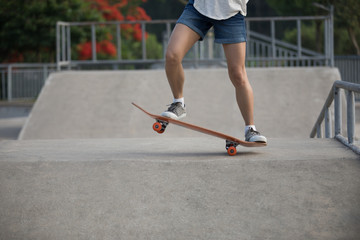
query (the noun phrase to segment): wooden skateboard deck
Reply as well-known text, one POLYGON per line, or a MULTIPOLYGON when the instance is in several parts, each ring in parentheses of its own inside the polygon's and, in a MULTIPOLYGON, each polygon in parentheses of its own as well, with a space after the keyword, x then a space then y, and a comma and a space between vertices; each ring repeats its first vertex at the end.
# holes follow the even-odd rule
POLYGON ((189 129, 209 135, 220 138, 226 140, 226 148, 229 155, 236 155, 236 146, 241 145, 245 147, 263 147, 267 145, 266 143, 258 142, 247 142, 225 134, 208 129, 188 123, 181 121, 165 117, 159 115, 155 115, 148 112, 133 102, 132 104, 136 107, 142 111, 150 117, 157 121, 153 124, 153 130, 159 133, 163 133, 166 127, 169 123, 173 124, 189 129))

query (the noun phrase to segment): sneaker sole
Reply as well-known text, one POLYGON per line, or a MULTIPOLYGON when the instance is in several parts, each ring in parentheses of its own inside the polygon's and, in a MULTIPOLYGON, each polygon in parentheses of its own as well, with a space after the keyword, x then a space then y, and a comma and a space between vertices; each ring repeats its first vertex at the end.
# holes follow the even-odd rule
POLYGON ((169 112, 165 112, 161 114, 161 116, 177 120, 181 119, 185 117, 186 117, 186 113, 182 114, 183 115, 178 116, 173 113, 169 112))
POLYGON ((262 136, 252 136, 254 137, 250 138, 248 142, 256 142, 263 143, 267 143, 267 141, 266 137, 262 136))

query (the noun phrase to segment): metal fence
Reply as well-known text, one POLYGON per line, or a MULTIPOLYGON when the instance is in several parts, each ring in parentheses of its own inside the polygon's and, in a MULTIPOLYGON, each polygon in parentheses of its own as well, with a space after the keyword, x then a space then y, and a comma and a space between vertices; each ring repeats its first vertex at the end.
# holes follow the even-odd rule
POLYGON ((11 101, 17 99, 27 100, 31 100, 37 97, 41 90, 48 76, 52 73, 56 71, 56 64, 10 64, 8 65, 4 64, 0 64, 0 100, 5 100, 11 101))
POLYGON ((334 66, 333 39, 333 19, 331 13, 327 16, 314 16, 292 17, 279 17, 257 18, 247 18, 247 29, 248 35, 247 58, 248 66, 254 67, 258 66, 262 67, 273 66, 279 66, 283 67, 292 66, 334 66), (322 21, 324 26, 324 49, 323 53, 304 48, 302 42, 302 24, 307 21, 322 21), (282 22, 291 22, 296 23, 296 44, 286 42, 276 39, 276 23, 280 23, 282 22), (270 37, 251 30, 253 24, 259 22, 262 24, 270 23, 270 37))
MULTIPOLYGON (((356 83, 360 84, 360 56, 336 56, 335 59, 335 66, 339 69, 341 76, 342 80, 348 82, 356 83)), ((360 99, 360 93, 355 93, 355 98, 358 102, 360 99)))
MULTIPOLYGON (((152 25, 158 25, 163 26, 164 31, 163 36, 163 49, 165 49, 171 33, 171 29, 176 20, 154 20, 152 21, 118 21, 96 22, 57 22, 56 29, 56 53, 57 69, 60 70, 64 67, 69 68, 76 65, 95 64, 124 64, 147 63, 160 63, 164 62, 164 54, 161 58, 155 59, 148 58, 148 51, 146 43, 146 30, 152 25), (137 59, 123 59, 122 48, 123 41, 121 33, 122 26, 140 24, 142 33, 141 38, 141 58, 137 59), (116 36, 114 41, 117 51, 116 59, 104 60, 99 60, 96 50, 97 32, 105 26, 114 29, 116 36), (72 31, 77 28, 84 28, 89 29, 91 37, 91 51, 92 55, 90 60, 84 60, 72 59, 72 31)), ((260 66, 334 66, 333 45, 333 23, 332 14, 325 16, 285 17, 280 17, 246 18, 248 38, 247 57, 248 65, 253 67, 260 66), (310 50, 304 48, 302 42, 302 32, 301 27, 304 21, 322 21, 324 28, 324 51, 320 53, 310 50), (276 39, 276 23, 285 22, 296 22, 297 40, 296 44, 287 43, 276 39), (268 36, 256 32, 251 28, 254 24, 259 22, 269 24, 270 28, 270 35, 268 36)), ((216 62, 220 63, 225 61, 224 54, 220 53, 217 44, 212 44, 214 35, 210 33, 205 40, 196 44, 184 60, 191 61, 196 64, 202 62, 216 62)))

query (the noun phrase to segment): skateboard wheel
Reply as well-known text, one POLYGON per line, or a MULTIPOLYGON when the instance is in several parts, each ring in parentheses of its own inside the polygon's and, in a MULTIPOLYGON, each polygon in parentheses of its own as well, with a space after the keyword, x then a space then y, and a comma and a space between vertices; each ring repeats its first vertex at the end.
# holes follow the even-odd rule
POLYGON ((232 156, 236 155, 237 152, 236 147, 232 146, 231 146, 227 149, 228 155, 232 156))
POLYGON ((158 122, 157 122, 153 124, 153 130, 159 133, 163 133, 164 131, 162 128, 162 124, 158 122))

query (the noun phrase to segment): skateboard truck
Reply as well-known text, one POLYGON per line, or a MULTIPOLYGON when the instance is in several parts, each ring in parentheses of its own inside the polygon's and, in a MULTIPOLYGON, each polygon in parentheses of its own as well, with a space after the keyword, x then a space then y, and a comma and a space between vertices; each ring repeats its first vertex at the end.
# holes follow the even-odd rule
POLYGON ((232 156, 236 155, 237 152, 236 148, 239 144, 235 142, 227 140, 226 141, 226 148, 228 155, 232 156))

